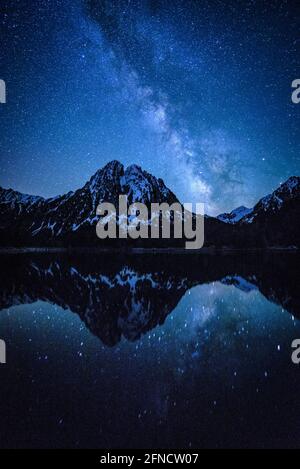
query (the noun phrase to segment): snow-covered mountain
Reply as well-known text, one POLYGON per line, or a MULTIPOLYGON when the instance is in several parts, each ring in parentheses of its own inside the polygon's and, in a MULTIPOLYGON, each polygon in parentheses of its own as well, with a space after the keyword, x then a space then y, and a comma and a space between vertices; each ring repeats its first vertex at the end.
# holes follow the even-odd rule
POLYGON ((117 208, 119 194, 127 195, 129 205, 133 202, 142 202, 147 205, 153 202, 167 202, 171 204, 177 200, 174 194, 167 188, 162 180, 156 178, 136 165, 131 165, 124 170, 124 166, 119 161, 112 161, 96 172, 83 187, 74 192, 70 192, 64 195, 48 199, 32 196, 24 195, 11 189, 0 189, 0 225, 1 239, 7 239, 7 233, 14 230, 14 234, 21 242, 21 237, 27 242, 31 240, 44 243, 48 240, 67 240, 71 242, 76 238, 86 239, 88 232, 95 238, 95 226, 99 218, 96 214, 96 209, 100 202, 112 202, 117 208))
POLYGON ((226 223, 235 224, 240 222, 240 224, 253 223, 257 218, 264 217, 269 214, 274 214, 285 208, 285 204, 295 200, 299 201, 300 195, 300 177, 296 176, 292 176, 284 183, 279 186, 273 193, 269 194, 258 201, 258 202, 254 207, 250 209, 244 206, 240 206, 229 213, 224 213, 217 216, 218 219, 226 223))
POLYGON ((244 206, 240 206, 234 210, 229 213, 223 213, 217 216, 217 220, 218 219, 226 223, 230 223, 231 224, 235 223, 239 221, 244 217, 252 212, 252 209, 250 209, 244 206))
POLYGON ((272 193, 262 198, 253 208, 250 212, 240 219, 241 223, 253 223, 257 219, 266 217, 268 215, 272 215, 278 213, 282 210, 285 210, 290 202, 297 201, 299 204, 300 196, 300 177, 296 176, 291 176, 286 182, 282 184, 272 193))
POLYGON ((0 187, 0 195, 1 213, 1 217, 5 212, 9 212, 15 209, 20 215, 25 212, 29 213, 32 211, 34 211, 43 204, 45 199, 42 197, 25 194, 15 191, 11 189, 4 189, 0 187))
MULTIPOLYGON (((98 240, 95 229, 99 218, 95 213, 100 202, 111 202, 117 209, 119 194, 125 194, 128 198, 128 203, 141 202, 146 204, 166 202, 170 205, 178 200, 171 190, 167 188, 163 181, 146 172, 136 165, 132 165, 126 168, 118 161, 112 161, 104 167, 98 170, 84 186, 76 191, 48 199, 41 197, 22 194, 11 189, 0 189, 0 246, 84 246, 99 245, 107 247, 183 247, 186 240, 152 239, 98 240)), ((263 198, 251 209, 240 207, 227 214, 220 214, 217 218, 205 216, 205 246, 224 247, 237 247, 241 248, 275 246, 289 247, 293 246, 300 247, 300 178, 294 175, 271 194, 263 198)))

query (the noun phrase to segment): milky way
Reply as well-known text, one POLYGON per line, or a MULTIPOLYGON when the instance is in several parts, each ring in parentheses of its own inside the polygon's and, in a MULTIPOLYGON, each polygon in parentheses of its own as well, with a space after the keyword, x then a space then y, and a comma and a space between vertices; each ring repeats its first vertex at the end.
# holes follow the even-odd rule
POLYGON ((209 213, 215 214, 243 204, 251 206, 262 196, 271 191, 291 175, 299 174, 299 125, 300 107, 291 102, 291 82, 300 76, 299 8, 296 1, 259 1, 123 0, 5 1, 0 10, 1 37, 0 76, 7 84, 7 104, 0 106, 1 152, 1 185, 29 193, 51 196, 79 187, 99 168, 112 159, 118 159, 125 165, 136 163, 156 176, 161 177, 183 202, 205 202, 209 213))

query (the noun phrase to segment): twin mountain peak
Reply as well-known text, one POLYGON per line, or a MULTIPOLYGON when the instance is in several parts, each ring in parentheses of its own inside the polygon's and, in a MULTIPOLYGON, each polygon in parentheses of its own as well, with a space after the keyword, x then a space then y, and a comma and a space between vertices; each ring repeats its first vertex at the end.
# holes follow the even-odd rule
MULTIPOLYGON (((134 163, 126 168, 119 162, 114 160, 97 171, 83 187, 73 192, 47 199, 37 196, 26 195, 11 189, 0 188, 0 245, 27 246, 61 246, 78 245, 83 246, 105 242, 96 238, 95 227, 97 222, 96 209, 100 202, 110 202, 117 206, 119 194, 127 194, 128 203, 142 202, 148 205, 152 202, 172 204, 179 201, 173 192, 164 184, 163 180, 150 174, 134 163)), ((229 213, 222 214, 217 217, 206 217, 205 226, 205 246, 250 248, 254 247, 288 247, 299 248, 300 242, 300 177, 292 176, 272 193, 261 199, 252 209, 242 206, 229 213)), ((135 244, 143 247, 143 240, 135 240, 135 244)), ((152 247, 151 240, 147 240, 147 246, 152 247)), ((162 247, 157 240, 154 247, 162 247)))

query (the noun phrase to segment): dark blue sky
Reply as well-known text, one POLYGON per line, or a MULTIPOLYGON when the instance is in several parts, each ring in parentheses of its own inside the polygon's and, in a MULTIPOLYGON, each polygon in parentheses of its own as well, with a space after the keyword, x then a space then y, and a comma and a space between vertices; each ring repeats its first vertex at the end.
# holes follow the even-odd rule
POLYGON ((82 186, 98 168, 114 158, 126 164, 136 163, 166 182, 182 201, 206 202, 208 211, 214 214, 244 204, 250 206, 291 175, 299 175, 300 160, 299 135, 300 106, 291 103, 291 81, 300 77, 300 15, 299 1, 225 0, 206 1, 184 0, 71 0, 11 1, 3 0, 0 9, 1 40, 0 63, 0 78, 6 79, 8 104, 0 106, 1 158, 0 185, 29 193, 51 196, 82 186))

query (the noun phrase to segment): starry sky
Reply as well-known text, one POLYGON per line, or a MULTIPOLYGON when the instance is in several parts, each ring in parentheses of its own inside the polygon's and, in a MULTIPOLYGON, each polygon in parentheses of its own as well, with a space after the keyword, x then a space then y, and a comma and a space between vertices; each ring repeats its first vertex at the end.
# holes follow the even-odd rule
POLYGON ((291 175, 299 175, 300 159, 299 136, 300 106, 291 102, 291 82, 300 76, 299 2, 295 0, 222 0, 12 0, 3 0, 0 9, 0 78, 7 82, 7 104, 0 106, 1 164, 0 185, 33 194, 52 196, 81 187, 95 171, 111 160, 116 159, 127 165, 135 163, 165 181, 182 202, 206 202, 206 212, 214 215, 243 204, 251 207, 258 199, 274 189, 291 175))

